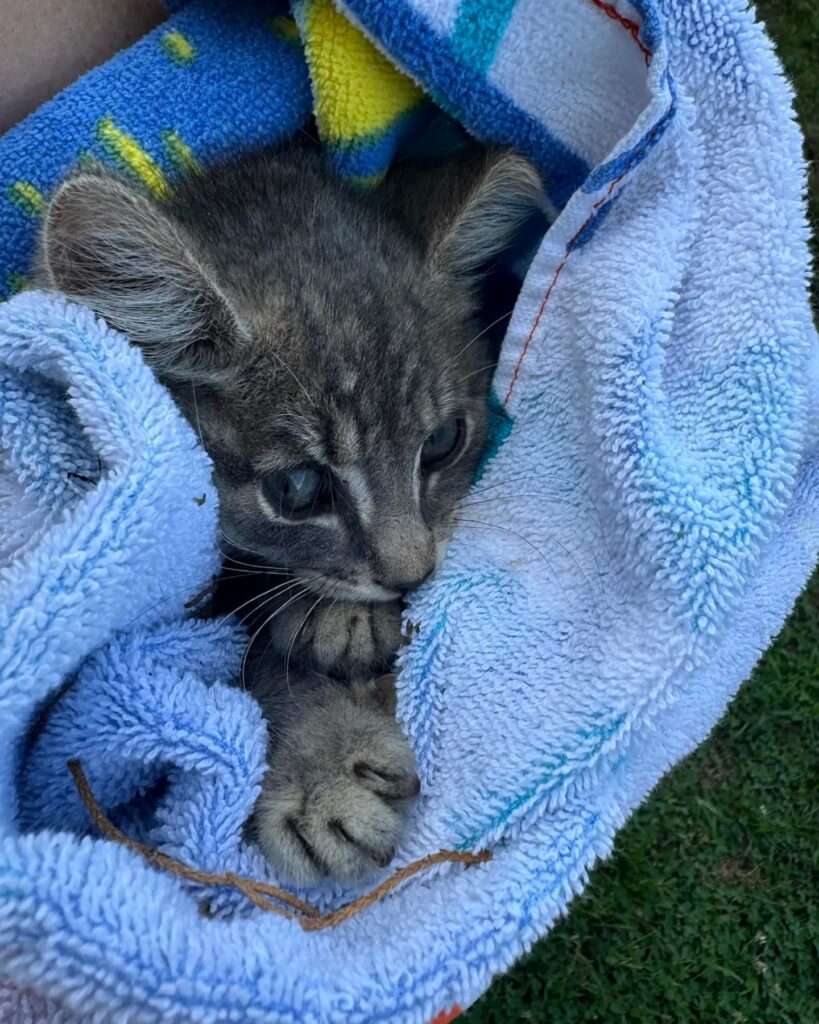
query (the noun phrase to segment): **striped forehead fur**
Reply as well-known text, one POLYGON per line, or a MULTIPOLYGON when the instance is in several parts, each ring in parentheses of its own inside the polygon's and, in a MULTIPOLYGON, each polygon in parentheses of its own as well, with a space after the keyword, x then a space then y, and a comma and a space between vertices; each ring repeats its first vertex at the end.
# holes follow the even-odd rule
POLYGON ((41 255, 48 282, 96 309, 140 345, 213 456, 224 532, 248 552, 298 571, 304 565, 330 579, 410 578, 439 547, 451 527, 453 510, 468 487, 482 450, 490 361, 473 316, 473 272, 507 240, 531 198, 533 173, 525 162, 508 155, 455 159, 429 175, 399 163, 379 194, 354 196, 329 172, 319 151, 296 141, 278 150, 263 150, 207 168, 181 182, 163 203, 135 195, 127 183, 95 171, 59 194, 46 215, 41 255), (346 497, 321 521, 282 519, 262 497, 267 474, 304 463, 335 469, 346 497), (428 436, 459 416, 468 426, 457 434, 464 448, 444 473, 431 468, 419 481, 420 452, 428 436))

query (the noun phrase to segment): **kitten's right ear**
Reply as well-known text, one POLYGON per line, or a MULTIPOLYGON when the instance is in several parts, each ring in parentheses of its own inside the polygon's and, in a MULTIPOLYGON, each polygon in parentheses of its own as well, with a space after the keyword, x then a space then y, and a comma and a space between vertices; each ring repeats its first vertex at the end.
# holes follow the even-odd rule
POLYGON ((517 230, 542 201, 542 183, 539 173, 529 161, 509 150, 474 146, 441 163, 428 161, 404 161, 391 169, 380 192, 389 207, 419 241, 430 266, 469 281, 484 263, 510 243, 517 230))
POLYGON ((214 282, 160 204, 135 191, 118 178, 102 173, 82 173, 65 181, 52 198, 46 212, 41 238, 40 260, 52 287, 87 305, 144 350, 146 360, 164 377, 205 382, 216 378, 228 363, 234 345, 243 331, 214 282))

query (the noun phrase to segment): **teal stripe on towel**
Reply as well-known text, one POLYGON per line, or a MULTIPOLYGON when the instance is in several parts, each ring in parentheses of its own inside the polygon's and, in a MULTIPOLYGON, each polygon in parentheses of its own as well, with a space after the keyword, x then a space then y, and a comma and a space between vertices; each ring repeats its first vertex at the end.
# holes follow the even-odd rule
POLYGON ((457 14, 452 37, 452 46, 455 53, 466 64, 475 70, 485 73, 491 65, 515 4, 516 0, 462 0, 457 14))

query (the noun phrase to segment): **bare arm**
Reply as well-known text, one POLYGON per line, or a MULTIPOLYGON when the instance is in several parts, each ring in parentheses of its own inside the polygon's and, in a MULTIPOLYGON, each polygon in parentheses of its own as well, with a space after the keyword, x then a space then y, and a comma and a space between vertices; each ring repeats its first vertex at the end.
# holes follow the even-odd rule
POLYGON ((160 0, 0 0, 0 134, 89 69, 107 60, 119 50, 127 47, 164 19, 166 12, 160 0))

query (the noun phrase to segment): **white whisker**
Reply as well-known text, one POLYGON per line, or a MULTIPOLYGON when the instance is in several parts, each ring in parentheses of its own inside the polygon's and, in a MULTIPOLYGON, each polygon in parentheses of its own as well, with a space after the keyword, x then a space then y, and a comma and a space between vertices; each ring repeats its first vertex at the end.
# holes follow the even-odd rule
POLYGON ((286 602, 278 608, 269 616, 264 621, 254 633, 247 645, 242 662, 240 674, 243 689, 247 690, 246 681, 246 672, 247 662, 250 652, 255 641, 261 632, 284 610, 309 592, 306 588, 305 588, 288 598, 286 602))
MULTIPOLYGON (((536 552, 550 572, 568 602, 568 596, 558 575, 541 549, 522 534, 517 531, 491 523, 487 523, 483 521, 462 518, 458 515, 456 521, 460 524, 488 529, 495 529, 507 534, 516 536, 536 552)), ((586 575, 582 571, 576 561, 574 560, 583 577, 588 581, 586 575)), ((595 611, 598 611, 596 599, 592 593, 595 604, 595 611)))
POLYGON ((310 607, 292 635, 287 651, 285 661, 285 679, 288 690, 290 693, 289 672, 289 666, 293 648, 299 634, 318 605, 325 599, 320 595, 310 607))
POLYGON ((235 616, 244 608, 257 602, 261 602, 259 608, 253 609, 245 616, 238 620, 243 623, 254 615, 259 613, 264 606, 271 603, 276 596, 289 590, 298 585, 298 581, 290 579, 248 599, 241 604, 236 609, 232 609, 231 614, 235 616))

